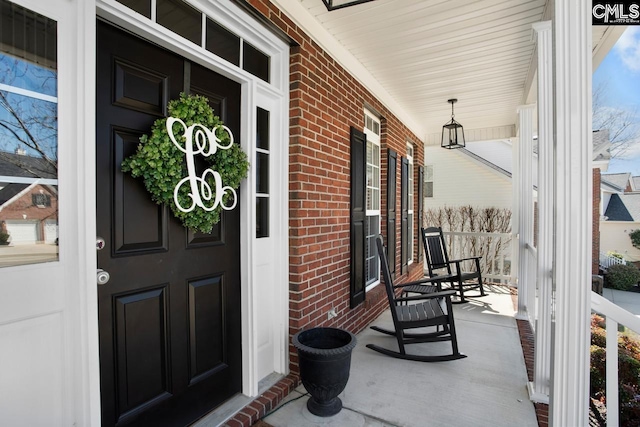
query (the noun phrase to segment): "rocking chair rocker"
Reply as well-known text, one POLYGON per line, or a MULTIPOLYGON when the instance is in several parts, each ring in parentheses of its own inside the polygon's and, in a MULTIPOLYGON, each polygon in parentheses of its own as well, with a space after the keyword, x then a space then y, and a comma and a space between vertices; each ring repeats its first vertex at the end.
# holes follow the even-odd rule
POLYGON ((376 239, 380 262, 394 326, 394 331, 374 326, 370 329, 396 337, 398 343, 399 351, 395 351, 372 344, 366 346, 373 350, 392 357, 408 360, 427 362, 447 361, 467 357, 459 352, 457 343, 451 299, 455 292, 451 290, 407 297, 396 297, 396 290, 423 283, 438 281, 438 277, 423 279, 419 281, 402 284, 394 286, 389 269, 382 238, 379 234, 376 239), (433 342, 437 341, 451 341, 452 349, 451 354, 430 356, 424 355, 406 354, 405 345, 418 343, 433 342), (417 333, 408 333, 404 330, 436 326, 436 331, 417 333))

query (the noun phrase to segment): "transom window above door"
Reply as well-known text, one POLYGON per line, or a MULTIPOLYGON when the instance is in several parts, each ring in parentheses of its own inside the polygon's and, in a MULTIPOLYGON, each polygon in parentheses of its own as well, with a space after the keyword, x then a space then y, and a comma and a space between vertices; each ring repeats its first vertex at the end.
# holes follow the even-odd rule
POLYGON ((181 0, 115 0, 125 6, 214 54, 239 67, 266 82, 270 83, 271 76, 270 69, 270 57, 201 11, 181 0))

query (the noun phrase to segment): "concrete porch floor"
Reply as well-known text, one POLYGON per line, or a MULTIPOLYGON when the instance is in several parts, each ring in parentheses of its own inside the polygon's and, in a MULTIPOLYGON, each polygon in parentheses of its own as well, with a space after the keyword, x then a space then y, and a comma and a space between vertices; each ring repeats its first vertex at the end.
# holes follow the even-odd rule
MULTIPOLYGON (((467 358, 449 362, 425 363, 401 360, 382 355, 365 347, 369 342, 397 350, 395 338, 383 335, 368 328, 357 335, 358 343, 352 354, 350 379, 342 394, 343 410, 333 417, 322 418, 310 414, 306 407, 307 396, 288 403, 306 392, 302 385, 287 397, 283 404, 263 420, 274 427, 346 426, 350 427, 361 426, 448 426, 538 426, 534 405, 529 401, 526 389, 527 375, 510 293, 506 286, 489 286, 489 296, 471 299, 468 303, 454 306, 456 326, 460 350, 467 358)), ((411 344, 408 351, 419 354, 436 354, 450 351, 450 343, 411 344)), ((392 329, 391 313, 387 311, 373 323, 392 329)))

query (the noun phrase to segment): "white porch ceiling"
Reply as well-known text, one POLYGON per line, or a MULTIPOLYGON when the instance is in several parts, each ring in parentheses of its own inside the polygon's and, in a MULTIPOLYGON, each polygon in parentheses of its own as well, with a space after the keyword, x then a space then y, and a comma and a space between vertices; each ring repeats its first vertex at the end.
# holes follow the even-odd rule
MULTIPOLYGON (((275 0, 300 25, 314 36, 325 36, 319 43, 334 54, 332 47, 339 47, 338 61, 347 66, 357 61, 370 76, 355 75, 378 96, 380 87, 387 94, 380 99, 392 100, 391 110, 403 120, 408 120, 413 130, 421 137, 441 132, 442 125, 450 119, 451 105, 446 102, 450 98, 458 98, 455 108, 456 119, 468 129, 502 128, 516 124, 516 108, 526 102, 535 68, 535 44, 532 40, 532 24, 544 20, 547 0, 378 0, 329 12, 320 0, 275 0)), ((599 47, 609 49, 613 43, 603 43, 609 27, 594 27, 594 51, 599 47)))

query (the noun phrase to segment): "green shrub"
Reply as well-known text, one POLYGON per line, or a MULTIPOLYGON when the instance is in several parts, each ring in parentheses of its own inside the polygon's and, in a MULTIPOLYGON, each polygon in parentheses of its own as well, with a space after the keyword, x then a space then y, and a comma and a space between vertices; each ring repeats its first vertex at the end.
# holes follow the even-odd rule
POLYGON ((629 234, 631 240, 634 247, 640 249, 640 229, 636 229, 630 233, 629 234))
POLYGON ((9 243, 8 241, 10 236, 8 233, 0 231, 0 245, 8 245, 9 243))
POLYGON ((629 290, 640 281, 640 270, 634 266, 618 264, 610 267, 605 275, 605 286, 611 288, 621 290, 629 290))

